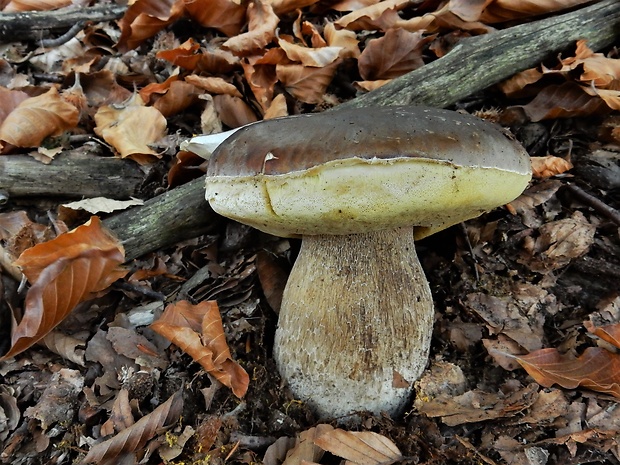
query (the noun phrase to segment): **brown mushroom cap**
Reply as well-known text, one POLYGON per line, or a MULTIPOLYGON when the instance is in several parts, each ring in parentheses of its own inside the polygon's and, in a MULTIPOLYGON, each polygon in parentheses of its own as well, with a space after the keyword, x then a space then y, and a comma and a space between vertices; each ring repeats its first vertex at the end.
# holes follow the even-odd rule
POLYGON ((511 201, 521 193, 529 181, 531 173, 529 158, 523 148, 499 128, 472 116, 439 109, 407 106, 352 109, 262 121, 240 129, 213 153, 208 167, 206 197, 216 212, 275 235, 290 237, 311 234, 351 234, 410 225, 419 227, 418 237, 439 230, 511 201))

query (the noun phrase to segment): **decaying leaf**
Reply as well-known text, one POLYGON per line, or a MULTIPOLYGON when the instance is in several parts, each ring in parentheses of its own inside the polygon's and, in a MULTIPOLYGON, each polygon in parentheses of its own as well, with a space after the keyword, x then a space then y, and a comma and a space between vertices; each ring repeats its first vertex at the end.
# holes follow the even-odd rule
POLYGON ((545 387, 550 387, 556 384, 567 389, 574 389, 581 387, 609 394, 620 399, 620 355, 598 347, 588 347, 582 355, 576 358, 570 355, 564 355, 554 348, 543 349, 519 356, 507 354, 503 355, 515 358, 535 381, 545 387))
POLYGON ((182 412, 183 402, 182 391, 177 391, 164 403, 157 407, 154 411, 138 420, 136 423, 109 439, 93 446, 81 463, 110 463, 126 454, 136 452, 143 448, 147 443, 151 439, 164 430, 174 425, 178 420, 182 412))
POLYGON ((79 371, 64 368, 53 374, 47 387, 35 406, 27 408, 24 414, 28 417, 35 418, 40 421, 43 429, 46 430, 55 423, 63 421, 72 421, 78 404, 78 398, 84 385, 84 378, 79 371))
POLYGON ((188 354, 208 372, 223 384, 231 388, 234 394, 240 398, 244 396, 249 384, 249 376, 239 364, 234 361, 227 345, 219 309, 215 301, 203 301, 197 305, 193 305, 186 301, 180 301, 167 307, 161 317, 151 325, 151 328, 159 334, 168 339, 188 354))
POLYGON ((350 465, 388 465, 397 461, 403 458, 401 452, 391 440, 384 436, 374 432, 369 431, 357 432, 346 431, 341 429, 333 429, 322 434, 315 439, 314 443, 322 449, 342 458, 346 460, 345 464, 350 465))
POLYGON ((581 212, 576 211, 571 217, 547 223, 539 228, 539 236, 532 245, 525 248, 530 257, 525 263, 531 270, 545 272, 561 268, 569 264, 571 260, 586 254, 593 242, 596 227, 587 220, 581 212))
POLYGON ((25 350, 41 339, 62 321, 74 309, 77 304, 92 297, 94 293, 104 290, 112 283, 125 275, 127 271, 118 267, 124 260, 124 249, 115 237, 105 228, 97 217, 92 217, 88 223, 50 241, 35 246, 25 251, 16 262, 32 285, 28 291, 25 302, 24 316, 12 333, 12 347, 3 358, 11 357, 25 350))
POLYGON ((441 421, 450 426, 454 426, 466 423, 491 420, 499 418, 510 417, 517 415, 532 406, 537 398, 538 385, 533 384, 510 394, 484 392, 476 389, 457 396, 442 394, 427 401, 423 399, 416 403, 416 410, 430 417, 441 417, 441 421))

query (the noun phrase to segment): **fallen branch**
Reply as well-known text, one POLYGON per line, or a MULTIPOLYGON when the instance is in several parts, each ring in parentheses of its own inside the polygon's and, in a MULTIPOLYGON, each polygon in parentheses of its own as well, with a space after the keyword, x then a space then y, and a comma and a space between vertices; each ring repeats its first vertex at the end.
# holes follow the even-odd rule
POLYGON ((45 165, 27 155, 5 155, 0 157, 0 186, 9 198, 30 197, 61 197, 65 198, 104 197, 116 199, 127 199, 133 196, 140 197, 140 191, 145 175, 141 168, 134 162, 111 157, 103 157, 95 150, 86 154, 82 148, 64 152, 56 157, 52 163, 45 165))
MULTIPOLYGON (((521 70, 531 67, 563 50, 578 39, 588 40, 590 47, 596 50, 611 45, 620 34, 620 3, 616 0, 606 0, 569 13, 471 38, 459 44, 447 55, 380 88, 340 106, 364 107, 374 105, 422 104, 437 107, 445 107, 453 104, 463 98, 485 89, 521 70)), ((204 199, 204 177, 152 199, 147 204, 116 215, 105 222, 121 239, 126 247, 128 260, 158 249, 195 236, 208 230, 218 218, 204 199)))
POLYGON ((117 19, 123 16, 128 6, 110 4, 90 7, 68 7, 50 11, 31 11, 15 13, 0 13, 0 43, 14 42, 26 40, 36 41, 49 38, 51 33, 66 32, 77 24, 84 24, 88 22, 103 22, 117 19))

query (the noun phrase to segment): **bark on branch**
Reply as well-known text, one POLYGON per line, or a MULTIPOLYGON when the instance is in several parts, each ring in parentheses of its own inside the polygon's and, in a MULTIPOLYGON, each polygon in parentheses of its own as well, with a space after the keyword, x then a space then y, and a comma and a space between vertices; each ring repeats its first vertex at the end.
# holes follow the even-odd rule
POLYGON ((16 13, 0 13, 0 43, 13 42, 27 40, 39 40, 48 38, 52 32, 64 32, 79 24, 83 24, 87 22, 101 22, 113 20, 122 17, 127 8, 126 6, 111 4, 113 5, 101 5, 90 7, 70 7, 49 11, 31 11, 16 13))
MULTIPOLYGON (((381 88, 341 105, 360 107, 376 105, 422 104, 437 107, 446 107, 472 94, 482 90, 522 70, 532 66, 572 45, 575 40, 586 39, 594 50, 611 45, 620 35, 620 3, 616 0, 606 0, 575 11, 469 39, 459 44, 446 56, 389 83, 381 88)), ((149 201, 146 205, 119 214, 107 220, 106 224, 114 231, 125 244, 128 260, 207 231, 217 218, 204 199, 203 177, 149 201)))

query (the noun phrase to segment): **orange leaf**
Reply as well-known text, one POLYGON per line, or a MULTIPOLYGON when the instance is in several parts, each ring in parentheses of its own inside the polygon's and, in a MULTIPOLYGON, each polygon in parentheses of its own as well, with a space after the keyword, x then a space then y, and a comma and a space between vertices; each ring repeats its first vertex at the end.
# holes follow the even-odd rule
POLYGON ((57 135, 76 126, 79 120, 79 110, 72 105, 66 102, 60 97, 56 88, 52 87, 49 91, 41 95, 23 100, 4 120, 0 128, 0 141, 4 141, 18 147, 38 147, 46 137, 57 135))
POLYGON ((89 222, 48 242, 39 244, 25 251, 16 262, 32 285, 27 293, 23 318, 12 334, 12 346, 4 358, 11 357, 25 350, 41 339, 60 323, 74 309, 77 304, 91 298, 93 294, 106 288, 127 273, 117 266, 124 262, 124 248, 101 223, 98 217, 92 217, 89 222))
POLYGON ((168 339, 188 354, 210 374, 223 384, 231 388, 234 394, 240 398, 246 394, 249 383, 249 376, 241 366, 233 360, 226 341, 219 309, 215 301, 204 301, 194 306, 185 300, 168 306, 160 318, 151 325, 152 329, 162 336, 168 339))
POLYGON ((582 355, 577 358, 561 354, 557 349, 551 348, 543 349, 519 356, 512 355, 527 372, 541 385, 547 387, 557 384, 567 389, 574 389, 578 387, 587 388, 599 392, 607 393, 620 398, 620 356, 601 348, 590 347, 586 349, 582 355))

